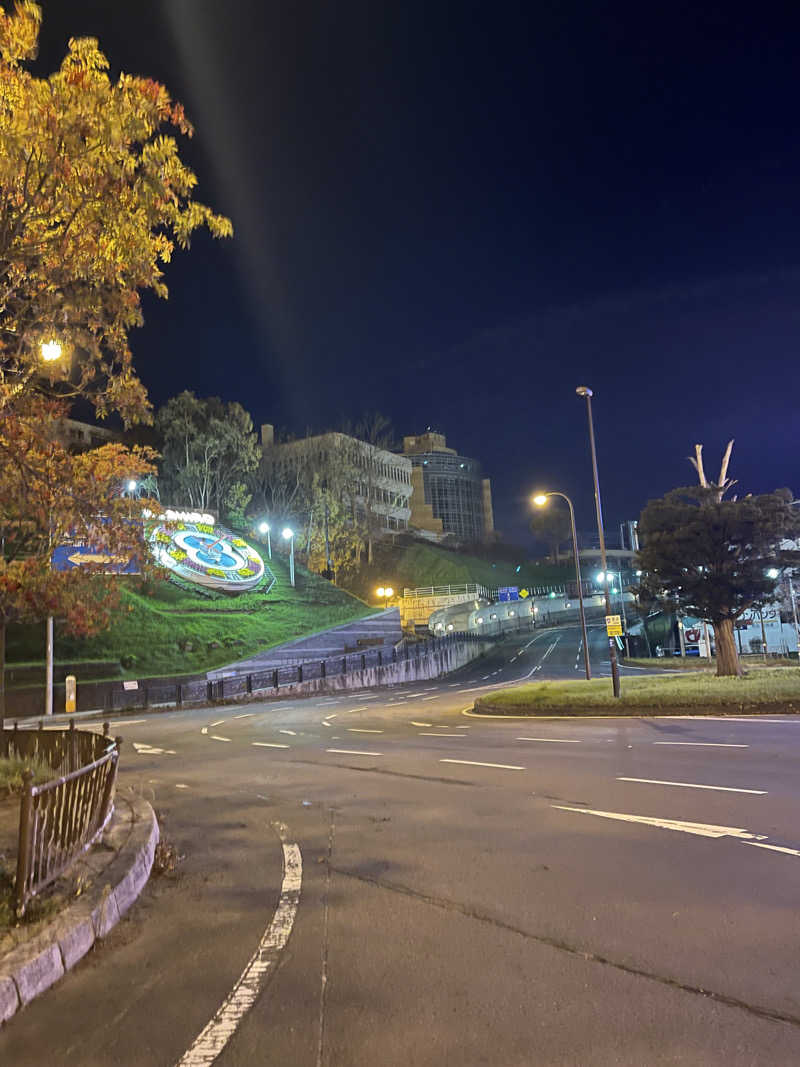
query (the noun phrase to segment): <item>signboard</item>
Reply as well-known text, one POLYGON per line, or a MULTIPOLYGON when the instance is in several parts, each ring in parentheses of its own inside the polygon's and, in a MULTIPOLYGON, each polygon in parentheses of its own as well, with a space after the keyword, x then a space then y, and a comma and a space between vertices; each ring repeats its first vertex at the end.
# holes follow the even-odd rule
POLYGON ((519 597, 520 599, 524 599, 528 597, 530 592, 526 589, 524 588, 519 591, 519 597))
POLYGON ((623 631, 622 628, 621 615, 605 615, 607 634, 609 637, 618 636, 622 636, 623 631))
POLYGON ((516 601, 520 599, 518 587, 503 587, 498 589, 498 601, 505 602, 516 601))
POLYGON ((97 568, 102 568, 102 573, 125 574, 136 574, 140 572, 136 561, 123 556, 113 556, 84 543, 77 543, 58 545, 52 552, 52 568, 59 571, 67 571, 91 567, 97 572, 97 568))

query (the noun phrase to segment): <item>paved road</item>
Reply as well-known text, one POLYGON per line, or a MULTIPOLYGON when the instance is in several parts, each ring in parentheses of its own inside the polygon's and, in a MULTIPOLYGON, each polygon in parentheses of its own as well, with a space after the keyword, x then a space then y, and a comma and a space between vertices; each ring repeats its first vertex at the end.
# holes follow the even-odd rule
MULTIPOLYGON (((154 798, 166 836, 185 857, 174 875, 153 880, 134 910, 98 951, 0 1033, 0 1063, 106 1065, 200 1064, 210 1041, 228 1039, 216 1062, 222 1065, 432 1065, 779 1065, 800 1063, 800 831, 797 820, 800 719, 488 720, 463 713, 480 688, 523 677, 579 676, 578 633, 567 629, 541 632, 498 647, 492 655, 445 681, 321 699, 164 714, 119 723, 128 745, 122 784, 154 798), (302 854, 300 899, 282 875, 283 843, 302 854), (233 989, 224 1018, 195 1042, 233 989), (244 984, 236 984, 261 944, 244 984)), ((592 631, 591 645, 602 674, 603 632, 592 631)))

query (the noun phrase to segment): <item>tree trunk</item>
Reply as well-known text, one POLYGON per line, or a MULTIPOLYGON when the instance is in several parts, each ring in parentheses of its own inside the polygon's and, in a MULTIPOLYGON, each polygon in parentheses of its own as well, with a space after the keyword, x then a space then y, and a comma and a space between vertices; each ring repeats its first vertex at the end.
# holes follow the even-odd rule
POLYGON ((742 672, 738 656, 734 636, 733 621, 730 617, 719 620, 713 620, 716 642, 717 676, 740 676, 742 672))

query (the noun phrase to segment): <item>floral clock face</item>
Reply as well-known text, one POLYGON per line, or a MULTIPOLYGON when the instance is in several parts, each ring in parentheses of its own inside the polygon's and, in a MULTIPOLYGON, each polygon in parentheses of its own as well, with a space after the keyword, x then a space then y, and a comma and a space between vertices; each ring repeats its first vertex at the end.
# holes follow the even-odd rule
POLYGON ((265 573, 264 563, 258 553, 246 542, 221 528, 202 523, 176 522, 159 522, 147 533, 151 548, 158 562, 184 580, 222 591, 243 592, 258 586, 265 573))

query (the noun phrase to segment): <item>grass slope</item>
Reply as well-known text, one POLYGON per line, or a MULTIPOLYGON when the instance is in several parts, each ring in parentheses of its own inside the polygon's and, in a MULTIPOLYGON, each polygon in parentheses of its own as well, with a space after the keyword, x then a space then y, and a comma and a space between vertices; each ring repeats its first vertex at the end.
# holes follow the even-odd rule
POLYGON ((375 586, 389 583, 401 594, 404 587, 436 586, 477 582, 491 589, 503 586, 519 586, 562 584, 574 577, 574 570, 570 566, 557 567, 547 564, 537 564, 523 559, 511 560, 473 556, 454 550, 421 542, 393 544, 380 544, 375 546, 375 559, 371 567, 364 565, 358 574, 346 580, 347 587, 366 599, 373 597, 375 586))
POLYGON ((754 711, 761 705, 775 709, 775 705, 784 705, 787 711, 800 710, 800 668, 766 668, 739 678, 718 678, 712 674, 685 674, 630 678, 626 677, 621 682, 621 698, 614 700, 610 680, 540 682, 498 692, 476 700, 475 710, 506 714, 535 715, 558 714, 590 715, 595 714, 627 715, 658 714, 683 711, 688 713, 754 711))
MULTIPOLYGON (((124 656, 134 657, 128 676, 193 673, 210 669, 295 638, 314 633, 360 617, 374 610, 325 580, 297 568, 295 590, 290 587, 285 559, 275 555, 271 563, 277 581, 268 595, 256 591, 234 598, 221 595, 211 600, 163 581, 142 589, 124 588, 121 610, 108 630, 89 639, 75 639, 56 632, 55 651, 57 661, 119 659, 124 656), (224 647, 208 648, 210 643, 218 642, 224 647), (184 651, 187 642, 193 647, 184 651)), ((43 656, 43 626, 13 628, 9 636, 9 660, 38 662, 43 656)))

